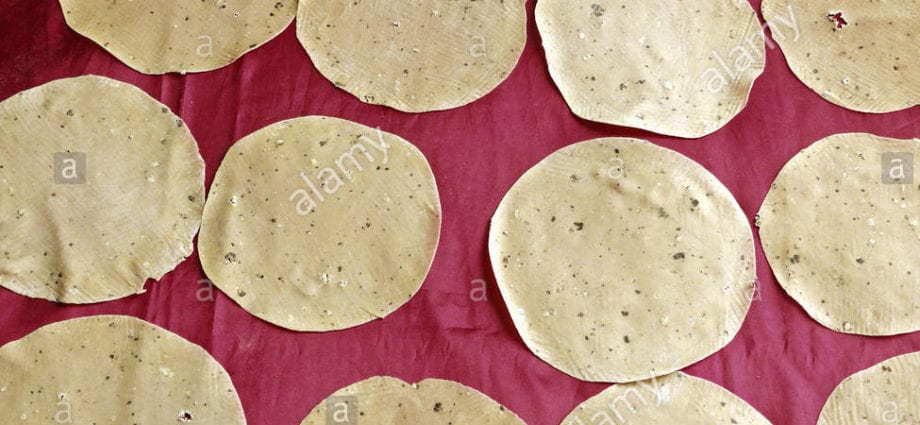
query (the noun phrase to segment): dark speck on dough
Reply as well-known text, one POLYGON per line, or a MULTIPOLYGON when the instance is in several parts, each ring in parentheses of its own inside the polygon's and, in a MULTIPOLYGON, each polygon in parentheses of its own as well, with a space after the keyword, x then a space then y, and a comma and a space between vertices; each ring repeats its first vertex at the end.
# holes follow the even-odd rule
POLYGON ((592 10, 592 14, 597 17, 599 17, 603 16, 606 10, 599 4, 592 4, 591 6, 592 10))

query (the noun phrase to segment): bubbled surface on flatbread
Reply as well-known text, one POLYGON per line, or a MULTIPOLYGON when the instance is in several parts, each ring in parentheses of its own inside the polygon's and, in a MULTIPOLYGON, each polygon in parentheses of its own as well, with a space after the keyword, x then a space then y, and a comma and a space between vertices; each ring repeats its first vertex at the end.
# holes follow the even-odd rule
POLYGON ((777 176, 759 212, 758 225, 764 252, 781 286, 819 323, 838 332, 866 335, 894 335, 920 330, 920 191, 920 181, 916 175, 916 161, 920 159, 920 141, 890 139, 862 133, 832 135, 815 143, 792 158, 777 176), (904 180, 882 180, 887 177, 901 177, 898 160, 907 156, 903 166, 904 180))
POLYGON ((290 24, 296 12, 296 0, 159 0, 153 1, 131 0, 59 0, 67 23, 72 29, 97 43, 131 68, 146 74, 180 73, 209 71, 228 65, 246 53, 271 40, 290 24))
POLYGON ((60 423, 97 424, 163 424, 244 425, 246 421, 239 398, 227 373, 206 351, 173 333, 142 320, 126 316, 93 316, 51 324, 0 348, 0 424, 42 425, 60 423))
POLYGON ((410 384, 396 378, 379 376, 353 384, 338 391, 315 407, 300 425, 323 425, 333 423, 356 423, 364 425, 431 424, 523 425, 523 421, 512 412, 479 391, 455 382, 436 379, 427 379, 415 384, 410 384))
POLYGON ((417 148, 397 136, 340 119, 314 116, 278 122, 243 138, 230 149, 217 172, 206 203, 199 245, 202 267, 214 284, 251 314, 282 327, 299 331, 328 331, 352 327, 389 315, 417 293, 431 265, 440 234, 441 208, 435 180, 427 160, 417 148))
POLYGON ((630 382, 670 373, 707 357, 729 343, 739 329, 753 299, 755 272, 753 239, 748 221, 728 190, 702 166, 673 151, 637 139, 607 138, 579 143, 557 151, 526 172, 507 193, 492 219, 488 250, 498 284, 519 334, 534 354, 561 371, 584 381, 630 382))
POLYGON ((648 130, 661 134, 697 139, 723 127, 745 107, 754 81, 763 71, 765 60, 763 32, 756 14, 747 1, 673 0, 630 1, 625 0, 538 0, 536 8, 536 19, 546 52, 550 74, 574 114, 587 120, 648 130))
POLYGON ((729 424, 734 425, 771 425, 767 419, 746 402, 723 388, 709 381, 678 372, 673 374, 651 380, 628 384, 615 385, 579 405, 563 421, 561 425, 611 424, 650 425, 668 424, 697 425, 729 424))
POLYGON ((822 410, 816 425, 858 425, 911 424, 920 423, 920 351, 891 358, 847 378, 835 388, 822 410))
POLYGON ((524 0, 375 0, 347 1, 301 0, 297 16, 297 36, 317 68, 332 83, 366 103, 384 105, 406 112, 421 112, 450 109, 465 105, 486 95, 507 78, 517 63, 526 42, 526 6, 524 0))
POLYGON ((25 296, 66 303, 90 303, 116 299, 143 292, 147 278, 159 279, 192 253, 192 241, 199 228, 204 200, 204 164, 193 136, 178 116, 136 87, 103 77, 85 76, 54 81, 20 93, 0 103, 0 281, 0 285, 25 296), (55 170, 55 155, 82 155, 83 164, 77 156, 60 159, 55 170))
POLYGON ((763 0, 761 7, 765 20, 770 26, 773 38, 780 47, 791 70, 804 84, 825 99, 841 107, 862 112, 883 113, 906 109, 920 103, 920 62, 916 54, 920 38, 917 23, 920 18, 920 0, 882 1, 848 0, 763 0))

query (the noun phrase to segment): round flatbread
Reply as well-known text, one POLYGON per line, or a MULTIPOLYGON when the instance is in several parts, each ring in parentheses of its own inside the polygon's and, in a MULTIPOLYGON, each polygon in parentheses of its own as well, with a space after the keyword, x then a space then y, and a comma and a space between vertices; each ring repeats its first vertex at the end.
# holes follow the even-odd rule
POLYGON ((916 29, 916 23, 920 17, 920 2, 914 0, 893 2, 870 2, 855 0, 763 0, 761 7, 774 39, 781 49, 791 70, 803 83, 826 100, 845 108, 861 112, 882 113, 905 109, 920 104, 920 62, 915 54, 908 53, 905 48, 920 45, 920 34, 916 29))
POLYGON ((667 135, 690 138, 702 137, 721 128, 744 108, 755 79, 762 73, 765 62, 763 34, 757 15, 747 1, 674 0, 657 0, 640 2, 620 0, 539 0, 536 9, 536 20, 544 45, 551 75, 574 114, 587 120, 648 130, 667 135))
POLYGON ((731 194, 717 179, 697 163, 673 151, 637 139, 607 138, 578 143, 553 153, 523 175, 505 196, 492 221, 489 242, 490 257, 499 287, 518 331, 531 351, 552 366, 578 379, 601 382, 629 382, 667 374, 703 359, 728 344, 739 329, 753 299, 755 275, 754 250, 751 228, 731 194))
POLYGON ((43 327, 21 339, 0 347, 0 424, 42 425, 58 423, 101 424, 176 424, 222 425, 246 423, 240 400, 226 371, 204 349, 158 326, 128 316, 95 316, 61 322, 43 327))
POLYGON ((319 71, 329 80, 366 103, 384 105, 406 112, 422 112, 450 109, 465 105, 486 95, 507 78, 519 59, 526 41, 526 9, 524 0, 449 1, 445 0, 373 0, 353 1, 301 0, 297 15, 297 36, 319 71))
POLYGON ((852 424, 871 425, 898 424, 915 424, 920 418, 920 364, 920 351, 889 359, 849 377, 836 387, 821 412, 817 425, 848 425, 852 424))
POLYGON ((352 327, 389 315, 412 297, 420 287, 430 267, 438 243, 441 218, 440 202, 434 177, 425 157, 417 148, 397 136, 340 119, 313 116, 284 121, 259 130, 237 142, 227 154, 216 175, 205 208, 198 249, 205 272, 221 290, 255 316, 288 329, 300 331, 328 331, 352 327))
POLYGON ((708 381, 678 372, 674 374, 646 381, 629 384, 614 385, 576 407, 563 421, 562 425, 616 424, 645 425, 670 424, 695 425, 729 424, 738 425, 770 425, 770 421, 743 400, 721 387, 708 381))
POLYGON ((838 332, 865 335, 893 335, 920 330, 920 185, 913 173, 915 160, 920 157, 920 141, 888 139, 868 134, 840 134, 818 141, 794 157, 781 171, 772 186, 760 210, 757 221, 764 252, 781 286, 819 323, 838 332))
POLYGON ((393 377, 373 377, 341 389, 315 407, 300 425, 325 425, 335 423, 371 425, 412 424, 445 424, 524 425, 523 421, 512 412, 492 399, 476 390, 455 382, 435 379, 428 379, 416 384, 410 384, 393 377))
POLYGON ((250 51, 272 39, 291 23, 296 11, 296 0, 167 0, 147 1, 125 0, 60 0, 66 22, 72 29, 97 43, 128 66, 144 74, 184 73, 209 71, 226 66, 250 51))
POLYGON ((101 77, 85 76, 54 81, 15 95, 0 104, 0 230, 0 285, 20 294, 65 303, 90 303, 110 300, 144 292, 143 286, 147 278, 159 279, 192 253, 194 236, 198 230, 204 201, 204 165, 195 140, 181 119, 166 107, 132 85, 101 77))

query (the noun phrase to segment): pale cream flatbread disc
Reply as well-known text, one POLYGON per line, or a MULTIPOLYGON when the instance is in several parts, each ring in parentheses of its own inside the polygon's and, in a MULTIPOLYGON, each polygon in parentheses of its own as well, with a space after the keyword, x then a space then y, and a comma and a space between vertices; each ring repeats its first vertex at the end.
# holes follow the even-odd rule
POLYGON ((228 152, 215 177, 206 205, 199 245, 202 266, 215 285, 253 315, 282 327, 299 331, 327 331, 353 327, 388 315, 409 300, 419 289, 429 270, 439 240, 441 212, 436 184, 427 160, 419 150, 400 137, 340 119, 314 116, 283 121, 260 130, 238 141, 228 152))
POLYGON ((479 391, 455 382, 436 379, 427 379, 415 384, 410 384, 396 378, 379 376, 367 379, 339 390, 315 407, 300 425, 325 425, 339 423, 369 425, 428 424, 524 425, 523 421, 512 412, 479 391))
POLYGON ((770 27, 773 38, 780 47, 791 70, 807 86, 828 101, 851 110, 873 113, 885 113, 904 109, 920 104, 920 62, 916 54, 920 39, 916 24, 920 18, 920 1, 912 0, 888 1, 839 0, 763 0, 761 6, 764 17, 770 27))
POLYGON ((526 9, 524 0, 455 1, 451 0, 375 0, 347 1, 301 0, 297 15, 297 36, 321 74, 337 86, 366 103, 384 105, 406 112, 421 112, 450 109, 465 105, 486 95, 506 79, 517 63, 526 42, 526 9))
POLYGON ((847 378, 835 388, 821 412, 817 425, 870 425, 903 424, 907 425, 920 424, 920 351, 891 358, 847 378))
POLYGON ((271 40, 290 24, 296 12, 296 0, 159 0, 153 1, 131 0, 59 0, 67 23, 72 29, 95 42, 130 67, 145 74, 181 73, 210 71, 230 64, 246 53, 271 40))
POLYGON ((110 300, 144 292, 143 286, 147 278, 159 279, 192 253, 193 239, 199 228, 204 200, 204 164, 192 135, 179 117, 135 86, 102 77, 85 76, 54 81, 18 94, 0 103, 0 285, 20 294, 65 303, 90 303, 110 300))
POLYGON ((755 266, 752 233, 748 221, 728 190, 700 165, 676 152, 637 139, 607 138, 575 144, 555 152, 524 174, 504 197, 493 218, 488 246, 493 269, 513 320, 526 345, 542 360, 577 379, 602 382, 630 382, 667 374, 705 358, 728 344, 738 331, 754 297, 755 266))
POLYGON ((781 286, 819 323, 838 332, 866 335, 895 335, 920 330, 920 177, 911 175, 920 156, 920 141, 888 139, 868 134, 855 133, 835 135, 814 143, 790 160, 776 178, 759 212, 758 227, 765 254, 781 286))
POLYGON ((171 332, 139 319, 125 316, 94 316, 51 324, 0 348, 0 424, 161 424, 244 425, 246 421, 239 398, 227 373, 204 349, 171 332))
POLYGON ((721 387, 709 381, 678 372, 677 373, 637 383, 614 385, 576 407, 563 421, 561 425, 621 424, 642 425, 677 424, 691 425, 770 425, 770 421, 743 400, 721 387))
POLYGON ((620 0, 538 0, 536 8, 536 22, 542 37, 551 76, 574 114, 587 120, 648 130, 661 134, 690 138, 702 137, 721 128, 744 108, 754 82, 762 73, 765 63, 763 32, 755 12, 747 1, 675 0, 628 1, 620 0))

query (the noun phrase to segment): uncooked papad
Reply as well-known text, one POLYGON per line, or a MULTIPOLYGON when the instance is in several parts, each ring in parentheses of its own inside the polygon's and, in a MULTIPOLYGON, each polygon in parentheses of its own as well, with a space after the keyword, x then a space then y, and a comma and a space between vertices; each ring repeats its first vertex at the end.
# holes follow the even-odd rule
POLYGON ((136 318, 124 316, 93 316, 49 325, 0 348, 0 423, 9 424, 160 424, 241 425, 246 423, 240 401, 226 371, 206 351, 171 332, 136 318))
POLYGON ((896 1, 832 0, 763 0, 761 7, 765 20, 769 24, 773 38, 780 47, 791 70, 803 83, 826 100, 845 108, 861 112, 882 113, 905 109, 920 103, 920 64, 915 53, 920 40, 917 23, 920 18, 920 2, 914 0, 896 1))
POLYGON ((366 103, 384 105, 406 112, 421 112, 449 109, 465 105, 486 95, 507 78, 518 61, 526 41, 526 6, 524 0, 455 1, 451 0, 377 0, 347 1, 303 0, 299 5, 297 17, 297 36, 317 68, 332 83, 366 103))
POLYGON ((883 138, 869 134, 840 134, 818 141, 792 158, 774 181, 758 215, 759 231, 765 254, 781 286, 819 323, 838 332, 866 335, 894 335, 920 330, 920 184, 920 180, 911 175, 920 156, 920 141, 883 138))
POLYGON ((834 390, 821 412, 817 425, 857 425, 912 424, 920 423, 920 392, 917 387, 920 380, 920 351, 891 358, 847 378, 834 390))
POLYGON ((563 421, 561 425, 614 424, 647 425, 670 424, 693 425, 729 424, 738 425, 771 425, 768 420, 743 400, 721 387, 708 381, 678 372, 673 374, 651 380, 628 384, 615 385, 576 407, 563 421))
POLYGON ((198 247, 204 271, 217 287, 252 314, 277 325, 297 331, 326 331, 348 328, 386 316, 408 301, 419 289, 431 265, 440 232, 441 208, 434 177, 425 157, 417 148, 397 136, 340 119, 314 116, 283 121, 260 130, 238 141, 228 152, 214 179, 206 205, 198 247))
POLYGON ((203 72, 223 67, 278 35, 295 17, 296 0, 164 0, 150 1, 128 0, 59 0, 67 23, 72 29, 95 42, 132 68, 146 74, 162 74, 170 72, 203 72))
POLYGON ((550 74, 575 115, 592 121, 644 129, 663 134, 689 138, 697 138, 712 133, 725 125, 743 109, 755 80, 763 71, 765 60, 763 32, 755 12, 747 1, 673 0, 632 1, 620 0, 538 0, 536 8, 536 19, 546 52, 550 74))
POLYGON ((586 381, 629 382, 664 375, 701 360, 725 346, 737 333, 752 301, 755 277, 754 250, 750 224, 728 190, 700 165, 675 152, 637 139, 607 138, 575 144, 555 152, 524 174, 505 196, 493 218, 489 239, 490 257, 497 281, 513 320, 526 345, 539 357, 566 374, 586 381))
POLYGON ((193 251, 192 240, 199 227, 204 199, 204 165, 195 141, 184 122, 165 106, 132 85, 101 77, 85 76, 54 81, 15 95, 0 103, 0 266, 0 285, 20 294, 65 303, 90 303, 116 299, 142 292, 147 278, 160 279, 193 251))
POLYGON ((416 384, 410 384, 393 377, 374 377, 341 389, 315 407, 300 425, 323 425, 333 423, 358 423, 364 425, 433 424, 525 425, 513 412, 478 391, 455 382, 436 379, 427 379, 416 384))

